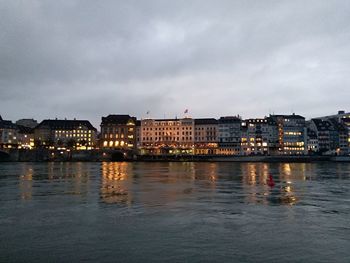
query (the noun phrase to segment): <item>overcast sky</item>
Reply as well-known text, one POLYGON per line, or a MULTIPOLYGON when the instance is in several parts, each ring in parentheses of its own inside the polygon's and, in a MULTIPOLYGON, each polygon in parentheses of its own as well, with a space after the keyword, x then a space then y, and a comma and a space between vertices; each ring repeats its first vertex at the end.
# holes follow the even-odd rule
POLYGON ((150 110, 150 117, 182 117, 186 107, 193 117, 217 117, 225 115, 240 115, 244 118, 265 116, 270 113, 289 114, 293 112, 309 117, 331 114, 341 109, 350 110, 349 96, 350 92, 350 1, 315 0, 289 1, 232 1, 151 0, 127 1, 76 1, 72 0, 60 1, 0 0, 0 114, 6 119, 34 118, 40 121, 45 118, 78 118, 91 120, 95 126, 99 125, 101 116, 126 113, 142 118, 150 110))

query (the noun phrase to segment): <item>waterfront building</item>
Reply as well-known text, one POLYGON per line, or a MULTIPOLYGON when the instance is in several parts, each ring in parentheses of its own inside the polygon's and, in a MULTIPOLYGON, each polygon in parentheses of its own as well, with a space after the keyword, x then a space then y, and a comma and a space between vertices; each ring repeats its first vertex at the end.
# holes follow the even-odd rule
POLYGON ((316 132, 318 140, 319 146, 319 151, 321 154, 332 155, 343 155, 348 153, 348 132, 346 126, 335 118, 329 118, 327 119, 312 119, 311 121, 310 128, 316 132))
POLYGON ((50 149, 61 148, 63 149, 68 148, 80 150, 90 150, 94 148, 96 143, 96 135, 97 131, 88 120, 68 120, 48 119, 42 121, 34 130, 35 146, 37 147, 52 148, 50 149))
POLYGON ((217 153, 218 149, 218 122, 219 121, 214 118, 203 118, 199 119, 195 119, 194 122, 194 138, 195 150, 194 154, 199 155, 212 155, 217 153))
POLYGON ((307 148, 308 154, 315 154, 319 152, 319 144, 317 134, 315 131, 310 128, 307 128, 307 148))
POLYGON ((218 143, 219 147, 218 152, 219 154, 228 155, 239 155, 241 146, 241 118, 234 116, 228 116, 222 117, 218 120, 218 143))
MULTIPOLYGON (((313 119, 330 120, 335 121, 340 124, 341 124, 343 128, 340 129, 346 128, 347 132, 346 138, 347 142, 347 147, 346 151, 345 149, 339 150, 345 154, 347 153, 350 154, 350 112, 345 112, 344 110, 340 110, 339 112, 338 110, 338 114, 330 115, 315 118, 313 119)), ((343 133, 344 132, 340 132, 343 134, 341 135, 342 139, 340 140, 343 140, 345 136, 343 133)), ((343 142, 339 143, 342 144, 343 144, 343 142)))
POLYGON ((277 152, 278 146, 278 131, 277 127, 276 122, 271 119, 266 117, 262 119, 249 119, 242 121, 241 128, 241 155, 264 155, 273 154, 277 152))
POLYGON ((307 137, 305 118, 299 115, 295 115, 294 113, 291 115, 270 115, 270 118, 276 122, 278 131, 278 140, 279 154, 286 155, 301 155, 307 153, 307 149, 306 145, 307 137))
MULTIPOLYGON (((138 120, 136 122, 136 146, 137 150, 141 149, 141 122, 142 121, 138 120)), ((139 152, 138 153, 139 155, 139 152)))
POLYGON ((137 146, 136 143, 136 118, 129 115, 124 115, 120 114, 118 115, 109 115, 106 117, 102 117, 101 128, 101 143, 100 147, 105 150, 118 150, 125 153, 128 152, 134 152, 137 146))
POLYGON ((346 129, 347 130, 347 134, 346 138, 347 142, 347 153, 350 154, 350 114, 346 116, 344 116, 342 117, 340 122, 341 122, 346 129))
POLYGON ((17 127, 17 140, 18 148, 27 149, 32 149, 35 147, 34 140, 35 140, 34 135, 34 129, 29 127, 20 125, 16 125, 17 127))
POLYGON ((1 116, 0 117, 0 148, 16 148, 18 144, 18 140, 17 127, 16 125, 12 123, 12 121, 7 120, 3 120, 1 116))
POLYGON ((195 123, 194 119, 190 118, 186 118, 180 119, 174 118, 176 119, 145 119, 141 120, 140 135, 140 150, 141 154, 153 154, 151 155, 168 154, 174 155, 181 154, 194 154, 194 129, 195 123))

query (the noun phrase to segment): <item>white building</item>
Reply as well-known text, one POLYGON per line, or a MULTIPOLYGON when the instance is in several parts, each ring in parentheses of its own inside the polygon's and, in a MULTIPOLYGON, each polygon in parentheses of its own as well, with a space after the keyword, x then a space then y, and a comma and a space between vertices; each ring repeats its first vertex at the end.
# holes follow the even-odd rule
POLYGON ((195 149, 195 154, 200 155, 212 155, 217 153, 218 151, 218 120, 217 120, 213 118, 204 118, 202 119, 195 119, 195 125, 194 129, 195 129, 194 135, 195 149))
POLYGON ((163 154, 194 154, 194 139, 195 135, 194 130, 195 124, 194 119, 190 118, 185 118, 181 119, 145 119, 141 120, 140 137, 140 146, 141 154, 156 154, 154 155, 163 154))

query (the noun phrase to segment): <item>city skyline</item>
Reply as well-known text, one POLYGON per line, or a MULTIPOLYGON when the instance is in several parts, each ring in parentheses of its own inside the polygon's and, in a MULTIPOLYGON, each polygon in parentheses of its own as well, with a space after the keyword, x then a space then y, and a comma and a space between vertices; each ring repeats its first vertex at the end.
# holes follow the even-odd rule
POLYGON ((342 1, 295 1, 291 2, 261 1, 219 1, 164 2, 154 1, 141 2, 108 1, 97 3, 93 1, 54 2, 34 1, 2 1, 0 12, 2 18, 0 44, 0 112, 5 119, 36 118, 81 118, 91 120, 96 126, 100 121, 99 117, 109 113, 128 113, 135 116, 144 116, 149 109, 156 118, 180 116, 187 107, 193 116, 203 117, 210 116, 241 115, 245 118, 262 117, 270 113, 301 114, 308 119, 347 109, 348 104, 349 48, 350 3, 342 1))
POLYGON ((213 118, 217 120, 222 117, 238 117, 242 119, 242 121, 250 119, 255 119, 264 118, 268 117, 272 115, 299 115, 303 117, 307 120, 309 120, 326 116, 330 116, 338 114, 341 112, 349 114, 349 111, 341 109, 333 112, 329 112, 321 116, 315 116, 307 117, 303 113, 299 112, 292 112, 288 113, 284 112, 271 112, 267 114, 261 114, 257 116, 251 116, 247 117, 243 115, 239 114, 224 114, 220 116, 216 116, 210 115, 206 116, 202 115, 198 116, 193 115, 187 108, 187 112, 185 114, 184 110, 182 113, 171 116, 164 114, 161 117, 160 114, 156 115, 152 115, 151 111, 147 111, 141 116, 134 115, 130 113, 126 112, 111 112, 100 116, 96 116, 91 119, 83 118, 77 115, 72 115, 75 117, 66 117, 50 116, 46 118, 41 119, 34 116, 27 117, 23 116, 16 119, 11 119, 7 117, 8 115, 6 112, 0 113, 1 119, 8 120, 14 122, 22 120, 31 119, 39 122, 46 120, 85 120, 91 122, 93 126, 99 130, 103 116, 110 114, 113 115, 113 114, 122 115, 124 114, 134 116, 139 120, 148 119, 160 120, 167 119, 182 119, 187 118, 194 119, 200 119, 213 118))

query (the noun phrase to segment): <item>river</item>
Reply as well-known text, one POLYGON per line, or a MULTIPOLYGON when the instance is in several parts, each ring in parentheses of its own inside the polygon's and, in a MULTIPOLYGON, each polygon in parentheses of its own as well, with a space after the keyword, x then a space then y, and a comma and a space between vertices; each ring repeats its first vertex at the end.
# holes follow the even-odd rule
POLYGON ((174 162, 144 163, 140 162, 68 163, 0 163, 0 262, 225 262, 350 262, 350 163, 345 163, 208 163, 174 162), (265 184, 271 174, 276 185, 272 187, 265 184))

